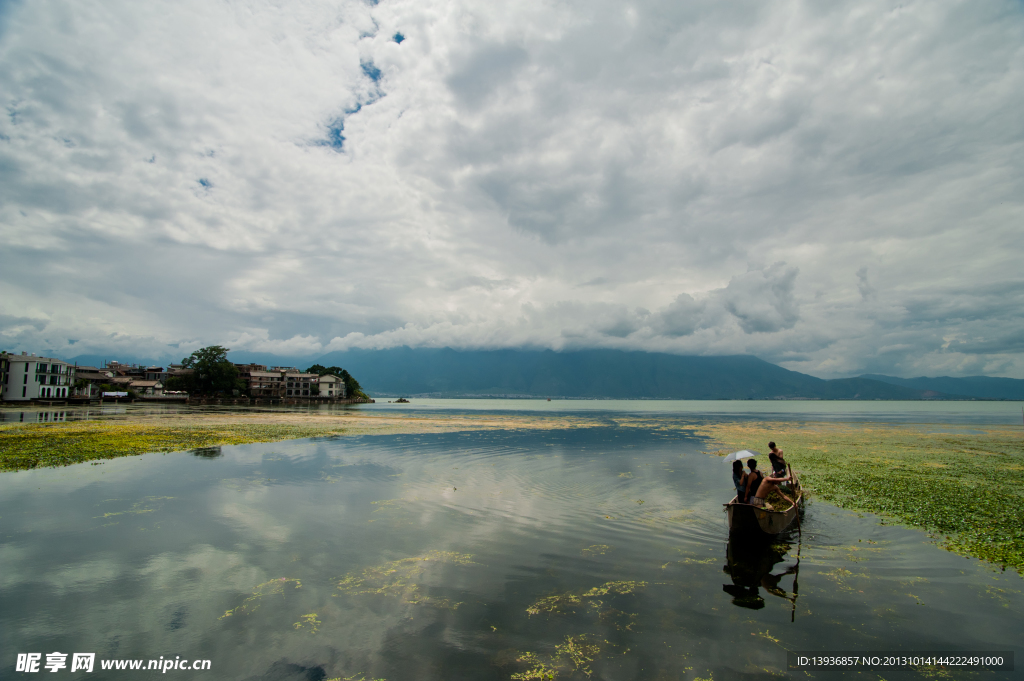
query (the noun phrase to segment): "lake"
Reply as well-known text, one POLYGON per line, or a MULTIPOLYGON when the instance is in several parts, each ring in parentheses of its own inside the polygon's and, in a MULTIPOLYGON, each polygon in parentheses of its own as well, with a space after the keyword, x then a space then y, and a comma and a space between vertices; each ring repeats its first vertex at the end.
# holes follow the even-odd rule
MULTIPOLYGON (((729 540, 722 505, 731 495, 731 478, 721 459, 701 453, 707 444, 684 431, 657 428, 658 420, 697 422, 712 418, 890 420, 935 423, 1017 423, 1020 403, 706 402, 702 403, 492 400, 415 400, 412 405, 370 404, 360 409, 427 411, 637 411, 649 415, 651 426, 323 438, 143 456, 0 475, 0 678, 33 678, 14 671, 17 654, 89 652, 97 655, 94 673, 59 671, 83 678, 334 679, 511 679, 516 678, 669 679, 811 678, 803 671, 787 669, 787 651, 1018 651, 1022 650, 1022 577, 941 550, 921 531, 887 525, 816 500, 808 504, 800 527, 767 545, 729 540), (159 660, 211 660, 209 672, 101 670, 101 660, 159 660)), ((947 671, 903 668, 862 670, 863 679, 941 678, 947 671)), ((62 418, 120 418, 142 408, 134 405, 65 411, 62 418)), ((983 671, 969 678, 1019 678, 1019 671, 983 671)), ((852 672, 814 669, 814 678, 844 678, 852 672)))

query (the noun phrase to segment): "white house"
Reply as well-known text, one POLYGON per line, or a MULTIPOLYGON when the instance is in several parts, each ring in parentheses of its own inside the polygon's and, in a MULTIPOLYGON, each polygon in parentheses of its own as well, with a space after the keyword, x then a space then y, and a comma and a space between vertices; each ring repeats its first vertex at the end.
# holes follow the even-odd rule
POLYGON ((0 399, 7 401, 28 401, 36 399, 60 399, 69 397, 75 378, 75 367, 65 361, 53 358, 41 357, 23 352, 19 355, 5 355, 6 363, 6 374, 0 384, 2 388, 0 399))
POLYGON ((344 398, 346 395, 346 387, 343 379, 335 375, 327 374, 319 377, 319 397, 336 398, 344 398))

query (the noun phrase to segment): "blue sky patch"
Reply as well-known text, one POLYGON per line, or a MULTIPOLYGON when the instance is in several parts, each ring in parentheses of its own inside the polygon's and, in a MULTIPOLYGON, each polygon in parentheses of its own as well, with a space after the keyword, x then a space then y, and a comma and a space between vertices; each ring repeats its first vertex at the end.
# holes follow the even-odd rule
POLYGON ((211 189, 213 186, 212 182, 205 178, 199 178, 197 182, 205 189, 211 189))
POLYGON ((393 37, 394 42, 400 44, 405 40, 405 36, 400 32, 396 32, 393 37))
POLYGON ((372 61, 361 63, 361 67, 365 75, 375 82, 379 82, 382 76, 381 71, 376 67, 372 61))
POLYGON ((327 134, 325 139, 314 142, 318 146, 327 146, 339 152, 343 151, 343 146, 346 138, 343 134, 344 128, 344 118, 337 118, 327 124, 327 134))

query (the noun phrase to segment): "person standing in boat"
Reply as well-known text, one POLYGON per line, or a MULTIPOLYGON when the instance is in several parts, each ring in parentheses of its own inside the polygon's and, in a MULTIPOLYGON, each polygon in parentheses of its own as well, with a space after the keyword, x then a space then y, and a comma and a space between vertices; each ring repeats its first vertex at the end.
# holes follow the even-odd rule
POLYGON ((770 450, 769 459, 772 463, 773 471, 776 477, 780 475, 784 476, 787 475, 787 463, 784 458, 784 451, 777 447, 775 441, 770 441, 768 444, 770 450))
POLYGON ((746 503, 746 480, 747 476, 744 471, 742 461, 737 460, 733 462, 733 480, 737 494, 736 503, 746 503))

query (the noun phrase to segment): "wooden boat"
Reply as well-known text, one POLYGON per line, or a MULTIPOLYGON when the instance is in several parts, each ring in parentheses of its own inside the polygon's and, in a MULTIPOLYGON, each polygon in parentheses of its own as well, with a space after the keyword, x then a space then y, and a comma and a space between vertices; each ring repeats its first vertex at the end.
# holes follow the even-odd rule
POLYGON ((772 510, 738 502, 738 496, 734 496, 731 501, 723 505, 727 516, 730 532, 759 532, 769 535, 776 535, 788 528, 798 516, 799 508, 802 503, 802 490, 795 475, 790 467, 789 472, 793 479, 790 489, 796 504, 785 510, 772 510))

